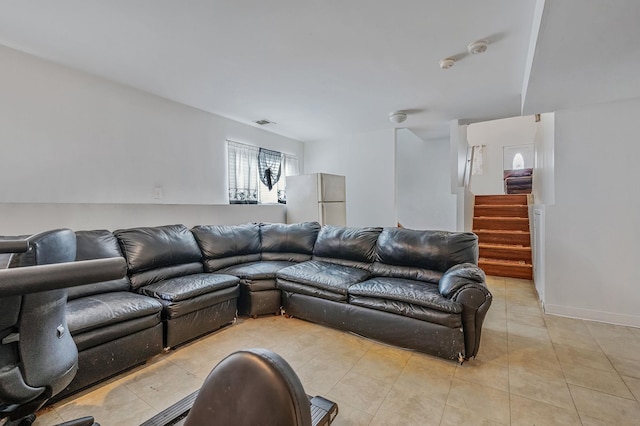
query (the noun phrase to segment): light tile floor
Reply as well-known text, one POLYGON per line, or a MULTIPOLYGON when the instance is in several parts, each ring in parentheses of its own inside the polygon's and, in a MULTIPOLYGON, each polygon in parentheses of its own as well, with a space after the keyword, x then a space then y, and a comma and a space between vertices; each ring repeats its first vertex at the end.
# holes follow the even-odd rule
POLYGON ((339 414, 334 425, 606 425, 640 425, 640 329, 565 318, 542 314, 531 281, 489 277, 488 285, 495 298, 485 321, 480 351, 477 358, 462 365, 419 353, 388 346, 346 333, 299 320, 273 316, 240 320, 234 325, 176 350, 157 356, 146 364, 68 400, 62 401, 41 412, 35 425, 44 426, 90 414, 103 425, 136 425, 198 388, 211 369, 225 356, 238 349, 250 347, 265 347, 280 353, 295 369, 309 394, 324 396, 339 403, 339 414))

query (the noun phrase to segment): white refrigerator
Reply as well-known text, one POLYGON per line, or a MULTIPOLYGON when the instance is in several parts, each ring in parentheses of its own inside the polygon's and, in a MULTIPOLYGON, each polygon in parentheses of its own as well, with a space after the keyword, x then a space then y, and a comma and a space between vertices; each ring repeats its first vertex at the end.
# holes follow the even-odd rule
POLYGON ((345 177, 336 175, 320 173, 314 174, 291 176, 286 176, 286 211, 287 223, 295 223, 309 221, 316 221, 323 225, 333 225, 346 226, 346 202, 345 177))

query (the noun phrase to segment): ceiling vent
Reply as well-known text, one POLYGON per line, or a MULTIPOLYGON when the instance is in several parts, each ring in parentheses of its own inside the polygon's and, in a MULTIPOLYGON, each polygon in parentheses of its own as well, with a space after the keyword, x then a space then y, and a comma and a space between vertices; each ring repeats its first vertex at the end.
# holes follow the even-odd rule
POLYGON ((259 125, 262 126, 270 124, 276 124, 275 122, 265 119, 262 119, 254 121, 254 123, 259 125))

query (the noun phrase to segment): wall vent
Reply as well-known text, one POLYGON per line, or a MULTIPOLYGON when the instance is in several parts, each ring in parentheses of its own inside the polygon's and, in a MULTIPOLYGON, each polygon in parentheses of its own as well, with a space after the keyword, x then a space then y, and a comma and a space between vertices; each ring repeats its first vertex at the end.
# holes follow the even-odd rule
POLYGON ((262 126, 270 124, 276 124, 275 122, 265 119, 262 119, 254 121, 254 123, 262 126))

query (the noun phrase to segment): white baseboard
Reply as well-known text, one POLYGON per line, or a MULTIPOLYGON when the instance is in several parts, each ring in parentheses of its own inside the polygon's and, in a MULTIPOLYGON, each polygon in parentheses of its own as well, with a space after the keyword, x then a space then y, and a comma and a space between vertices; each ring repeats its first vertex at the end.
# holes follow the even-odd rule
POLYGON ((581 308, 557 305, 549 304, 545 304, 544 309, 545 313, 555 315, 574 318, 607 323, 640 328, 640 316, 593 310, 581 308))

